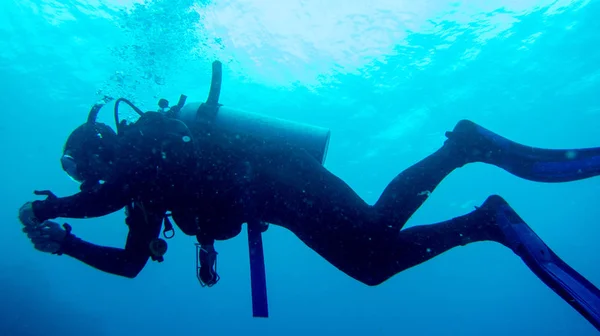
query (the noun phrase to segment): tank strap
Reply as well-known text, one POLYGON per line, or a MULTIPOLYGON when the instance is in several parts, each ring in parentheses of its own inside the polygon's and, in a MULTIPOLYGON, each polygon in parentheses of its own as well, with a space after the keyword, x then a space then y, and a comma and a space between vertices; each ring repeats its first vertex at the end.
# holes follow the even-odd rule
MULTIPOLYGON (((266 277, 266 270, 264 258, 264 252, 262 238, 262 234, 268 228, 268 224, 263 222, 258 219, 255 203, 250 194, 251 186, 247 186, 243 197, 245 205, 247 218, 248 245, 249 249, 250 265, 252 300, 253 317, 259 317, 266 318, 269 316, 268 309, 268 303, 266 277)), ((250 164, 246 165, 246 179, 248 183, 252 180, 252 168, 250 164)))

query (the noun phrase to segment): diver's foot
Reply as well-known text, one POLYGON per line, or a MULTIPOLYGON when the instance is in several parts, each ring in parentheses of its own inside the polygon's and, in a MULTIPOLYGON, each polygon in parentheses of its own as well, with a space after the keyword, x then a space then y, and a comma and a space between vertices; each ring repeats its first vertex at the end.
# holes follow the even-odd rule
POLYGON ((491 220, 494 224, 493 235, 493 240, 502 244, 510 248, 518 255, 522 256, 523 253, 533 254, 535 258, 544 258, 546 246, 541 240, 509 204, 501 197, 497 195, 491 195, 486 200, 478 210, 484 212, 491 220))
POLYGON ((446 132, 447 139, 445 145, 457 156, 463 159, 465 163, 479 162, 490 163, 494 162, 499 155, 510 145, 510 141, 484 128, 469 120, 460 120, 452 131, 446 132))
POLYGON ((481 225, 485 226, 486 240, 494 241, 506 245, 506 240, 504 235, 498 224, 498 215, 502 208, 509 205, 501 196, 493 195, 488 197, 481 206, 477 207, 475 212, 481 225))

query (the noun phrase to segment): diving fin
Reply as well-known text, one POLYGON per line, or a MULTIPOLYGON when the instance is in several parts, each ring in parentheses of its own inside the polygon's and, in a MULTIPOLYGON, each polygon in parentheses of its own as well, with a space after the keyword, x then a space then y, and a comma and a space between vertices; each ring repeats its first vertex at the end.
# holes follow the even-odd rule
POLYGON ((600 290, 556 255, 504 200, 497 196, 491 196, 497 198, 496 211, 496 222, 504 234, 507 244, 543 282, 575 309, 596 328, 600 331, 600 290))
POLYGON ((527 146, 507 139, 469 120, 460 120, 451 132, 446 132, 447 142, 456 152, 455 156, 463 159, 465 163, 476 162, 482 162, 494 165, 507 171, 516 176, 532 181, 552 183, 575 181, 600 175, 600 147, 569 149, 549 149, 527 146))

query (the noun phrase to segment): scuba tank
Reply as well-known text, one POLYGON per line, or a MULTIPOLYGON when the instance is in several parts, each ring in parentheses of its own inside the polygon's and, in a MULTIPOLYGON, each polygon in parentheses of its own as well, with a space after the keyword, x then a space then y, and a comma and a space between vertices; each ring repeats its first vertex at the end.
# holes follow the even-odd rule
POLYGON ((231 132, 248 134, 260 139, 265 143, 278 143, 285 142, 295 147, 302 148, 322 164, 324 163, 326 157, 331 133, 329 129, 283 119, 271 117, 257 113, 239 110, 221 105, 219 101, 222 79, 222 63, 216 60, 213 64, 212 79, 208 99, 204 102, 191 102, 186 104, 187 97, 182 95, 177 105, 169 108, 168 103, 164 98, 159 101, 159 107, 171 117, 178 119, 189 125, 200 122, 216 129, 221 129, 231 132))

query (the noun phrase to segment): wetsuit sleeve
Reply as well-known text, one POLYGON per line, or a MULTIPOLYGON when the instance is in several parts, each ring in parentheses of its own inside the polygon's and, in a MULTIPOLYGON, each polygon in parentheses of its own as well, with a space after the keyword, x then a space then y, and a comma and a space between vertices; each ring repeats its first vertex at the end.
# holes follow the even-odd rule
POLYGON ((129 198, 126 185, 115 183, 105 183, 97 187, 82 191, 72 196, 57 198, 51 198, 41 201, 34 201, 32 205, 34 214, 38 220, 42 221, 59 217, 66 218, 82 218, 97 217, 109 214, 123 208, 127 203, 129 198))
POLYGON ((143 269, 151 254, 150 247, 150 243, 159 236, 163 217, 165 212, 161 210, 145 210, 141 207, 132 209, 127 219, 129 230, 125 249, 100 246, 87 242, 72 235, 65 241, 61 247, 61 253, 68 255, 88 265, 105 272, 129 278, 134 278, 143 269))

